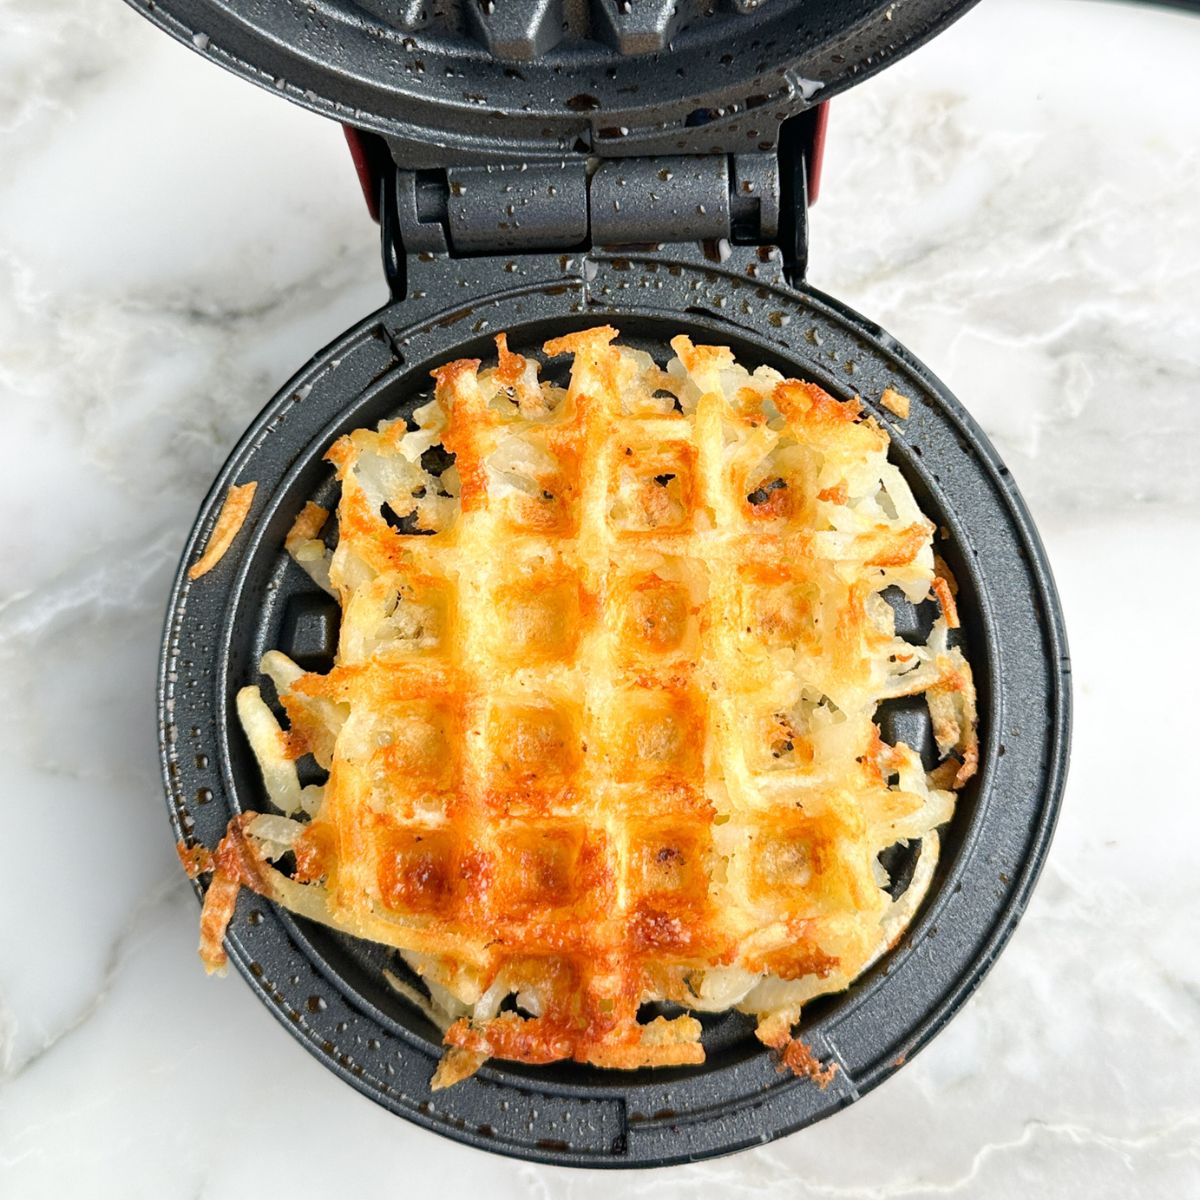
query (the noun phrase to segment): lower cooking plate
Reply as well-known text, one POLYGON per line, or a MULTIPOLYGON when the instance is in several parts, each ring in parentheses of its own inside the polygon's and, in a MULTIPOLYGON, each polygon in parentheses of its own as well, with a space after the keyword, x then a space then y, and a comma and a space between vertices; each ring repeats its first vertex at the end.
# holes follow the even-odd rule
MULTIPOLYGON (((227 938, 230 956, 273 1011, 331 1069, 392 1111, 459 1140, 515 1156, 575 1165, 649 1166, 715 1155, 768 1140, 827 1116, 881 1081, 940 1029, 981 978, 1023 909, 1047 846, 1061 789, 1067 741, 1067 669, 1061 619, 1041 549, 1005 468, 955 400, 887 335, 816 293, 753 285, 717 267, 597 257, 584 278, 520 284, 464 308, 416 319, 412 300, 379 313, 314 360, 264 411, 230 458, 200 514, 183 562, 193 561, 230 483, 258 480, 255 507, 234 549, 211 575, 190 584, 181 571, 171 600, 160 683, 161 737, 168 795, 178 835, 214 845, 232 813, 265 806, 257 765, 237 725, 233 701, 266 650, 278 646, 308 668, 324 669, 336 637, 337 609, 283 553, 283 538, 306 499, 330 505, 337 495, 324 452, 341 433, 409 412, 429 390, 429 369, 459 356, 490 357, 495 331, 507 330, 511 347, 532 356, 549 336, 604 321, 664 362, 672 335, 730 345, 744 366, 768 364, 846 398, 859 392, 892 435, 892 456, 941 534, 936 546, 957 577, 964 638, 980 695, 981 771, 961 793, 930 895, 902 943, 843 995, 819 999, 807 1008, 801 1036, 841 1068, 827 1090, 779 1072, 739 1014, 702 1015, 707 1061, 700 1066, 624 1073, 565 1063, 533 1068, 493 1060, 466 1082, 434 1095, 427 1085, 441 1051, 438 1031, 383 980, 383 967, 402 973, 393 952, 302 921, 244 892, 227 938), (912 399, 912 415, 903 422, 871 404, 889 384, 912 399)), ((927 718, 901 706, 881 714, 881 724, 910 740, 928 738, 927 718)), ((901 605, 897 627, 918 630, 926 614, 901 605)), ((903 861, 888 864, 903 882, 903 861)))

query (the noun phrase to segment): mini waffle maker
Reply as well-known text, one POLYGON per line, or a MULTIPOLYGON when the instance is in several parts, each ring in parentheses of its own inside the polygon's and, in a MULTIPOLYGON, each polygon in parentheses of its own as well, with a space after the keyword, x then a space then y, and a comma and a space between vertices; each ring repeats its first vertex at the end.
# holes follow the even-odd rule
MULTIPOLYGON (((807 206, 815 196, 826 99, 927 40, 971 5, 960 0, 173 0, 129 0, 152 21, 218 64, 345 124, 372 212, 379 217, 391 301, 317 355, 269 403, 235 448, 202 507, 183 557, 185 567, 205 542, 230 484, 259 481, 252 511, 232 550, 209 576, 190 584, 181 565, 169 603, 159 685, 161 757, 176 835, 213 847, 233 813, 265 804, 257 766, 234 717, 233 700, 267 649, 278 646, 310 670, 328 666, 336 641, 338 610, 283 553, 284 534, 307 499, 330 505, 336 496, 324 451, 341 433, 413 410, 434 366, 463 355, 487 358, 501 329, 515 350, 533 355, 547 337, 590 324, 614 323, 627 343, 663 352, 670 335, 729 345, 747 367, 765 363, 847 398, 858 393, 892 436, 892 455, 941 533, 937 548, 957 576, 964 638, 980 691, 981 769, 961 795, 932 891, 903 941, 846 993, 808 1007, 801 1035, 840 1070, 827 1090, 780 1072, 737 1013, 704 1017, 707 1060, 702 1066, 622 1074, 566 1063, 538 1069, 492 1061, 471 1079, 434 1095, 427 1086, 440 1052, 438 1031, 383 980, 392 953, 311 925, 243 891, 227 941, 231 959, 271 1010, 330 1069, 394 1113, 467 1144, 521 1158, 581 1166, 651 1166, 692 1160, 762 1143, 833 1113, 888 1077, 949 1021, 995 959, 1027 902, 1047 849, 1063 787, 1069 734, 1069 669, 1061 615, 1040 541, 1007 470, 964 408, 929 371, 881 328, 805 284, 807 206), (900 422, 876 403, 889 384, 913 400, 910 418, 900 422)), ((933 751, 928 715, 920 701, 889 703, 879 717, 884 736, 933 751)), ((897 601, 898 630, 922 640, 933 615, 897 601)), ((892 852, 897 889, 906 884, 904 855, 892 852)))

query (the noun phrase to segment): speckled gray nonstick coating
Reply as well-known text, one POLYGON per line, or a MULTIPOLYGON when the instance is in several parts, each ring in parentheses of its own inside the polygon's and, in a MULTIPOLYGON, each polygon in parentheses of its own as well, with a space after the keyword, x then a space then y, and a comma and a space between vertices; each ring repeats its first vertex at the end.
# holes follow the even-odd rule
POLYGON ((770 0, 757 4, 716 4, 701 18, 691 0, 601 0, 566 4, 564 14, 530 0, 455 0, 423 8, 403 0, 314 0, 305 4, 276 0, 127 0, 159 27, 219 65, 317 112, 386 135, 406 168, 492 159, 513 162, 584 153, 605 156, 771 150, 780 121, 859 82, 934 36, 973 5, 973 0, 770 0), (488 22, 556 24, 558 37, 564 16, 569 30, 560 42, 522 49, 482 28, 488 22), (605 22, 653 24, 657 8, 670 33, 660 52, 643 52, 649 41, 608 29, 605 22))
POLYGON ((739 252, 722 265, 680 251, 676 262, 650 255, 537 256, 414 263, 409 299, 377 312, 311 361, 269 404, 241 440, 212 487, 184 552, 167 619, 160 678, 160 731, 165 784, 175 833, 213 847, 233 813, 265 804, 259 772, 232 711, 235 690, 254 679, 260 653, 315 626, 313 586, 282 552, 283 536, 306 499, 334 494, 323 453, 337 434, 411 411, 434 365, 465 355, 488 357, 493 333, 506 329, 514 349, 533 352, 551 334, 606 321, 618 327, 625 342, 655 350, 661 361, 674 333, 731 346, 746 366, 768 363, 847 398, 859 392, 893 437, 892 454, 926 511, 947 534, 937 546, 958 577, 964 638, 981 696, 981 771, 961 794, 931 893, 902 943, 844 994, 811 1004, 802 1031, 819 1055, 841 1066, 828 1090, 781 1073, 737 1015, 704 1017, 705 1065, 625 1074, 563 1064, 537 1069, 491 1061, 475 1077, 436 1095, 427 1086, 440 1051, 435 1029, 381 980, 385 951, 294 918, 244 891, 227 938, 231 959, 280 1021, 334 1072, 391 1111, 462 1142, 516 1157, 579 1166, 660 1166, 729 1152, 781 1136, 830 1115, 888 1077, 945 1025, 995 960, 1027 903, 1050 840, 1064 781, 1069 739, 1070 671, 1060 610, 1041 544, 1009 473, 957 399, 888 334, 818 292, 779 285, 776 260, 739 252), (260 484, 245 528, 212 574, 190 583, 183 572, 206 539, 229 484, 250 480, 260 484), (902 422, 874 403, 888 384, 912 398, 912 415, 902 422))

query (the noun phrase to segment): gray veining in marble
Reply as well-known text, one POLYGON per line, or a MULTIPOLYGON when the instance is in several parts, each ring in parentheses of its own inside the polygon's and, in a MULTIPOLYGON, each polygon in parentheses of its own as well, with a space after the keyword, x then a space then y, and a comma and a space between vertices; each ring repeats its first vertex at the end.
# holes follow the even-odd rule
POLYGON ((1076 668, 1076 747, 1064 816, 1040 889, 1008 952, 951 1027, 889 1083, 825 1125, 728 1160, 617 1179, 495 1160, 403 1124, 354 1094, 294 1044, 237 979, 207 980, 194 955, 197 907, 176 866, 158 787, 152 680, 168 579, 193 512, 229 446, 270 394, 309 354, 384 299, 374 241, 338 129, 214 69, 157 33, 116 0, 0 0, 0 409, 8 454, 0 481, 0 856, 0 1195, 5 1198, 263 1196, 285 1182, 291 1196, 445 1194, 599 1198, 618 1186, 632 1195, 813 1198, 1200 1197, 1200 889, 1195 866, 1200 800, 1193 761, 1200 508, 1200 19, 1079 0, 988 0, 942 38, 833 105, 825 185, 813 219, 812 280, 881 322, 934 367, 984 423, 1026 491, 1059 576, 1076 668))

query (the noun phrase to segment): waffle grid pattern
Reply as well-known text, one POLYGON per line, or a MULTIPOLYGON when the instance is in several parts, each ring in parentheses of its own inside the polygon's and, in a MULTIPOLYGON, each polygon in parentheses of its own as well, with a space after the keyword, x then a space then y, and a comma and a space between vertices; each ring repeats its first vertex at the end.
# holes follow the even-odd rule
POLYGON ((936 590, 930 527, 886 455, 887 436, 855 406, 764 369, 749 375, 723 350, 676 339, 667 371, 602 327, 548 343, 546 354, 575 354, 569 390, 539 383, 536 364, 499 345, 498 367, 460 360, 438 370, 435 398, 410 426, 398 421, 343 437, 329 453, 341 479, 337 545, 330 559, 319 536, 327 514, 310 504, 288 538, 288 551, 342 602, 343 622, 336 664, 328 675, 304 674, 277 653, 264 662, 289 717, 285 733, 252 687, 238 707, 281 817, 251 819, 240 842, 256 863, 241 881, 316 919, 396 947, 425 980, 430 996, 415 996, 445 1028, 448 1050, 434 1085, 452 1084, 493 1056, 539 1063, 567 1057, 615 1068, 701 1062, 700 1023, 689 1013, 645 1016, 644 1003, 664 1000, 697 1012, 742 1006, 794 1068, 817 1072, 790 1034, 805 1000, 847 985, 908 921, 932 870, 936 835, 975 759, 969 668, 945 635, 956 620, 945 584, 936 590), (883 744, 872 717, 884 697, 925 693, 946 765, 929 777, 912 748, 883 744), (893 585, 919 600, 936 591, 945 610, 927 647, 897 639, 882 590, 893 585), (877 855, 901 838, 924 838, 928 848, 907 895, 894 903, 877 855), (325 785, 300 790, 293 763, 308 752, 330 771, 325 785), (290 849, 297 861, 290 875, 267 864, 290 849))

